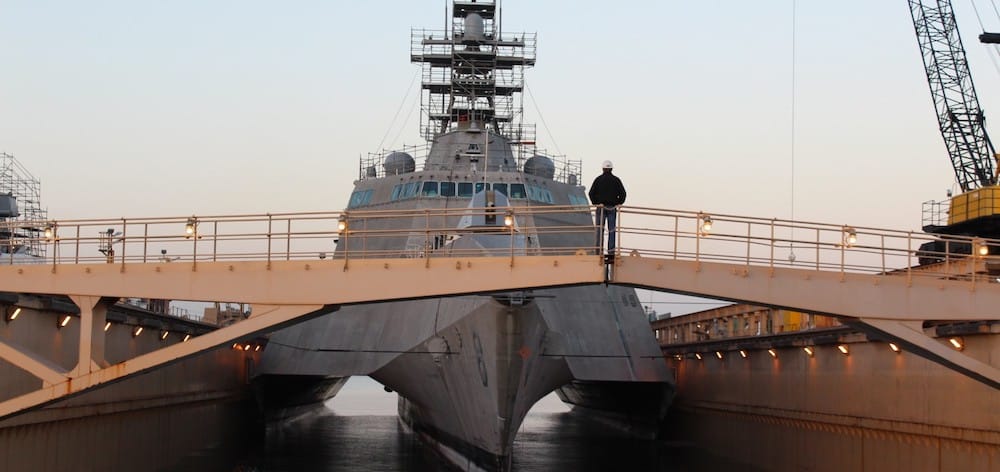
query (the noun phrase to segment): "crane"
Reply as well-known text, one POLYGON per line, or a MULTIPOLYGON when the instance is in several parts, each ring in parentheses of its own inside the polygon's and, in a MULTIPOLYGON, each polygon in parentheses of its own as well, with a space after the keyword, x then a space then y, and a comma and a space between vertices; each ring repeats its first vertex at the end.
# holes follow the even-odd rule
MULTIPOLYGON (((985 116, 978 100, 952 5, 950 0, 908 0, 911 14, 930 90, 938 120, 939 129, 944 141, 961 191, 947 202, 928 202, 924 204, 924 230, 930 233, 1000 238, 1000 190, 997 173, 997 154, 985 127, 985 116)), ((921 248, 925 253, 944 253, 945 241, 936 241, 921 248)), ((949 250, 969 253, 971 249, 952 246, 949 250)), ((981 41, 990 42, 992 32, 981 36, 981 41)), ((935 262, 934 258, 922 258, 922 263, 935 262)))

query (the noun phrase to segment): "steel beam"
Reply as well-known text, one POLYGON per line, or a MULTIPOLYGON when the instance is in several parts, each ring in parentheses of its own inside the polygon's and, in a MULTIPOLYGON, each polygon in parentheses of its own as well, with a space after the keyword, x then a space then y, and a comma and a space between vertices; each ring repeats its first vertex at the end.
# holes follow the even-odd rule
POLYGON ((26 348, 0 341, 0 358, 20 368, 42 380, 43 387, 48 387, 66 381, 69 374, 60 367, 32 353, 26 348))
POLYGON ((631 256, 619 258, 613 276, 612 283, 752 304, 790 309, 816 314, 862 318, 870 316, 893 321, 931 320, 950 321, 996 320, 1000 304, 1000 284, 906 276, 905 272, 877 275, 801 269, 675 260, 631 256))
POLYGON ((923 331, 922 322, 918 321, 907 322, 887 320, 872 318, 863 318, 849 323, 864 331, 875 331, 890 339, 898 342, 906 349, 922 357, 936 362, 1000 390, 1000 369, 987 364, 955 350, 928 336, 923 331))
POLYGON ((907 277, 906 272, 878 275, 869 275, 787 268, 774 268, 636 257, 621 258, 613 272, 613 282, 637 287, 788 309, 836 317, 847 323, 859 323, 907 346, 915 353, 993 387, 1000 388, 1000 370, 947 347, 922 332, 922 321, 965 321, 998 319, 997 309, 1000 305, 1000 285, 980 282, 907 277))
POLYGON ((485 257, 466 258, 380 259, 293 261, 263 261, 124 264, 91 264, 44 266, 0 266, 0 290, 18 293, 55 293, 94 297, 108 296, 279 305, 364 303, 394 299, 408 299, 603 282, 603 268, 598 256, 557 256, 485 257))
POLYGON ((337 309, 333 306, 313 305, 292 305, 288 306, 259 306, 254 308, 259 314, 236 324, 193 338, 186 342, 175 344, 102 369, 79 374, 64 374, 40 368, 41 363, 36 360, 34 364, 19 358, 20 352, 9 353, 4 350, 7 346, 0 343, 0 357, 9 354, 27 368, 34 369, 33 374, 48 379, 41 389, 0 403, 0 420, 97 387, 125 379, 126 377, 164 366, 217 347, 228 344, 235 340, 281 327, 309 317, 328 313, 337 309))

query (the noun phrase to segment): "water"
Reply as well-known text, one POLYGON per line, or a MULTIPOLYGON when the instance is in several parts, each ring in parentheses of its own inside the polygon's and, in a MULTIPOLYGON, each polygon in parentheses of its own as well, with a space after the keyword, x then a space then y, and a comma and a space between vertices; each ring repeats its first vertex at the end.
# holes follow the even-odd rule
MULTIPOLYGON (((216 447, 206 449, 187 458, 169 470, 186 471, 281 472, 304 471, 427 471, 448 470, 447 465, 401 427, 396 416, 396 395, 383 392, 381 386, 368 379, 352 379, 335 399, 293 419, 269 425, 263 435, 247 440, 246 447, 225 451, 216 447)), ((708 456, 686 443, 640 440, 625 436, 589 418, 572 412, 554 396, 550 395, 539 402, 526 418, 516 439, 512 460, 515 471, 544 471, 559 470, 592 471, 621 470, 654 471, 747 470, 742 467, 708 456)))

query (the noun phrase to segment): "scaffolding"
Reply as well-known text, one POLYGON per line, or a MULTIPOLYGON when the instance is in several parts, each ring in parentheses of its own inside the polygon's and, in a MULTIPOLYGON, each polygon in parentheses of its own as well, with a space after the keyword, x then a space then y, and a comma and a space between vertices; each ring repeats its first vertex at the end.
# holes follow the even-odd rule
POLYGON ((411 61, 421 63, 423 68, 421 105, 422 113, 421 134, 427 141, 452 130, 462 121, 472 121, 489 124, 497 134, 511 138, 519 134, 523 110, 524 71, 535 64, 536 35, 524 33, 501 34, 495 1, 468 2, 456 1, 453 6, 450 29, 442 30, 414 29, 411 33, 411 61), (466 31, 468 25, 466 16, 473 13, 482 19, 481 31, 477 25, 474 31, 466 31))
POLYGON ((41 207, 41 184, 12 154, 0 153, 0 200, 6 202, 0 215, 0 257, 0 263, 9 263, 17 258, 22 259, 28 257, 40 260, 45 257, 46 248, 44 231, 47 224, 47 211, 41 207))

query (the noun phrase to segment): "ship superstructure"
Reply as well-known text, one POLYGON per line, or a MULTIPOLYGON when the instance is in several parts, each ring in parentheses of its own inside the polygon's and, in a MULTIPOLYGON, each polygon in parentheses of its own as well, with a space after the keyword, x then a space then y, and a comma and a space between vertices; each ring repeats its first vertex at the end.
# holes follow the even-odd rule
MULTIPOLYGON (((564 401, 620 417, 641 416, 648 419, 663 413, 673 391, 672 381, 634 290, 615 286, 588 286, 351 306, 272 334, 256 379, 266 407, 272 411, 333 396, 349 375, 369 375, 400 396, 400 419, 458 466, 470 470, 507 468, 516 431, 534 402, 557 389, 564 401)), ((445 30, 413 30, 411 59, 422 66, 423 146, 374 153, 361 160, 358 179, 348 202, 351 224, 396 235, 377 239, 339 238, 334 257, 345 252, 402 252, 406 258, 460 251, 548 252, 594 246, 593 217, 580 181, 581 163, 546 153, 535 145, 534 128, 522 122, 523 73, 535 63, 535 34, 501 34, 495 1, 454 1, 445 30), (520 212, 509 222, 472 209, 557 207, 577 209, 557 212, 520 212), (427 209, 435 221, 420 216, 365 218, 392 210, 427 209), (460 237, 443 238, 427 232, 428 226, 455 228, 460 237), (584 228, 576 232, 542 231, 521 228, 584 228)))

